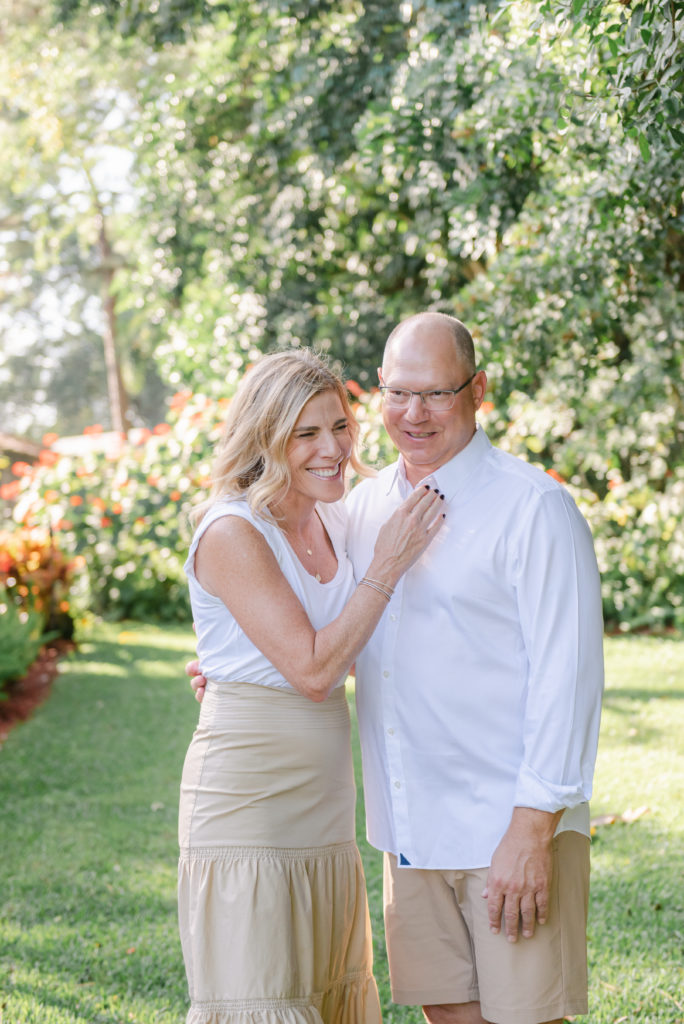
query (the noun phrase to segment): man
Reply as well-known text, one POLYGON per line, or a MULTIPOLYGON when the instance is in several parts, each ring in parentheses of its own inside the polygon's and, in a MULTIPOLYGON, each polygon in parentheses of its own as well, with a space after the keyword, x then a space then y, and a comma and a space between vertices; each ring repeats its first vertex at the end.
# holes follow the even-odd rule
POLYGON ((446 496, 447 521, 432 545, 398 585, 378 628, 356 664, 356 688, 369 842, 385 851, 385 921, 393 1000, 422 1006, 428 1024, 540 1024, 587 1011, 586 939, 589 863, 589 799, 597 743, 603 675, 600 585, 590 532, 567 491, 543 472, 492 447, 474 418, 486 392, 486 374, 476 368, 472 338, 462 323, 441 313, 422 313, 402 321, 389 337, 380 373, 385 427, 400 453, 398 462, 355 487, 347 502, 350 513, 348 546, 357 574, 368 566, 377 529, 413 486, 425 482, 446 496))

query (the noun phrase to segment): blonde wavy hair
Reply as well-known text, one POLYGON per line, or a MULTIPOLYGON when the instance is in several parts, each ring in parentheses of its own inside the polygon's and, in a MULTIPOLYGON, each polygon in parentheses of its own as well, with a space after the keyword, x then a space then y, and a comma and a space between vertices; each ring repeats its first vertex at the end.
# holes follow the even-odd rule
POLYGON ((344 414, 348 419, 352 441, 351 464, 354 470, 364 476, 372 475, 372 470, 363 464, 358 455, 359 426, 352 412, 343 382, 322 357, 309 349, 303 348, 279 352, 264 356, 244 375, 230 404, 223 434, 215 449, 210 496, 190 513, 191 522, 196 525, 216 500, 224 496, 245 497, 254 513, 264 515, 268 505, 286 493, 291 481, 287 450, 296 422, 305 406, 313 396, 333 390, 340 399, 344 414))

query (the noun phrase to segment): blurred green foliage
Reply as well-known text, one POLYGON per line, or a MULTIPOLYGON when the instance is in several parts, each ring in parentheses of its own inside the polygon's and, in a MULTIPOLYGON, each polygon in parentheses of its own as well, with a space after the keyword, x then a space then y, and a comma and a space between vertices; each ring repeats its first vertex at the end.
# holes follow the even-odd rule
POLYGON ((35 660, 44 644, 57 635, 53 632, 46 635, 44 616, 36 609, 23 610, 15 604, 12 597, 4 588, 0 586, 0 702, 5 698, 11 684, 22 678, 35 660))

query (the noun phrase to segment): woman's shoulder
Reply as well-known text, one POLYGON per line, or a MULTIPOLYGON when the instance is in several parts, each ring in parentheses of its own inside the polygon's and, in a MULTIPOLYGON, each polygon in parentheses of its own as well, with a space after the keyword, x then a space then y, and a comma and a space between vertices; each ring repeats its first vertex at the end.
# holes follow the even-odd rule
POLYGON ((277 528, 266 519, 253 511, 245 499, 228 497, 221 497, 210 505, 196 529, 191 544, 185 566, 186 575, 190 577, 194 575, 195 557, 201 544, 205 559, 220 555, 227 545, 233 548, 236 544, 241 550, 249 550, 255 558, 259 557, 261 551, 265 551, 264 542, 278 558, 277 541, 273 536, 278 533, 277 528))
POLYGON ((272 527, 265 518, 254 512, 245 498, 226 496, 217 498, 209 507, 196 527, 191 544, 191 554, 208 531, 215 535, 218 529, 223 533, 227 530, 238 533, 250 528, 242 524, 248 524, 268 539, 271 534, 272 527))
POLYGON ((197 532, 203 531, 216 521, 224 518, 235 517, 246 520, 261 531, 264 526, 268 526, 268 520, 252 509, 245 497, 220 496, 209 506, 197 527, 197 532))

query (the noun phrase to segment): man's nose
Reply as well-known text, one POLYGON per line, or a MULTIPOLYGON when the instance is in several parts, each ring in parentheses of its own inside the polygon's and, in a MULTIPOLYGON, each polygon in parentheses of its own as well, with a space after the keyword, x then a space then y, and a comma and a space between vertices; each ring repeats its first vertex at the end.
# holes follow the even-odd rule
POLYGON ((412 394, 405 412, 405 416, 413 422, 418 422, 424 420, 429 415, 420 394, 412 394))

